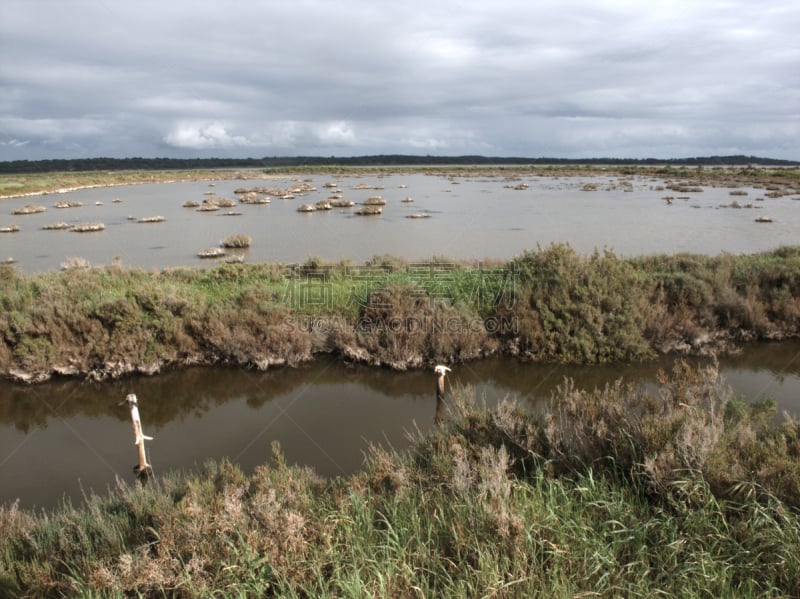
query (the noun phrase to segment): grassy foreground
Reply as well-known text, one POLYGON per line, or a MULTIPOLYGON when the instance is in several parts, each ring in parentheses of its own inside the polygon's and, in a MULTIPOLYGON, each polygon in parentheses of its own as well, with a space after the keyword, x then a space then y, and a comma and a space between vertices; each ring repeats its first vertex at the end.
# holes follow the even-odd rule
POLYGON ((0 372, 19 380, 36 381, 58 374, 103 378, 193 364, 233 364, 258 368, 310 359, 315 352, 334 352, 350 360, 402 369, 438 362, 458 362, 500 352, 539 361, 590 363, 645 360, 660 352, 696 353, 722 350, 739 341, 796 337, 800 332, 800 246, 752 255, 683 255, 622 259, 609 252, 581 256, 568 246, 555 245, 527 252, 505 264, 463 264, 440 258, 414 263, 380 255, 364 264, 328 263, 314 257, 301 264, 236 264, 207 269, 178 268, 151 272, 114 266, 25 275, 5 264, 0 268, 0 372))
POLYGON ((438 429, 401 454, 374 447, 363 470, 347 479, 321 480, 310 471, 286 465, 276 446, 272 462, 247 475, 229 463, 210 463, 200 475, 160 477, 147 487, 121 485, 111 495, 90 497, 82 509, 67 505, 53 514, 31 514, 11 506, 0 508, 0 597, 201 597, 574 597, 578 596, 639 597, 800 597, 800 423, 789 420, 777 427, 772 424, 772 406, 766 401, 749 407, 732 397, 714 368, 694 370, 679 362, 652 394, 618 383, 593 392, 577 390, 568 380, 554 395, 548 411, 536 417, 506 402, 489 411, 476 403, 469 389, 457 389, 448 400, 449 415, 438 429))

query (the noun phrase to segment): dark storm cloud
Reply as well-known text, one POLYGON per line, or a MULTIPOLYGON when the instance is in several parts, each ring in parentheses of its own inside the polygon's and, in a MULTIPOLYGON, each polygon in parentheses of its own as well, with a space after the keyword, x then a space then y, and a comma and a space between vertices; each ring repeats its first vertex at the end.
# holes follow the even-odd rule
POLYGON ((769 0, 761 3, 705 0, 655 3, 641 1, 437 2, 376 3, 364 0, 277 2, 149 2, 5 0, 0 7, 0 158, 4 159, 86 156, 258 156, 282 154, 350 155, 376 153, 488 154, 492 155, 662 157, 739 153, 799 159, 800 148, 800 47, 794 40, 800 21, 800 9, 793 0, 769 0))

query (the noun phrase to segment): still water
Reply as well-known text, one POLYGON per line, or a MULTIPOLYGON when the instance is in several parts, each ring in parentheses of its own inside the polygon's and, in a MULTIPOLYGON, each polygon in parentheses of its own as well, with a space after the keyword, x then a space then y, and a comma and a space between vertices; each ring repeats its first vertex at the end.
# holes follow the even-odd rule
MULTIPOLYGON (((19 497, 21 507, 56 507, 65 496, 78 504, 90 492, 104 493, 118 478, 131 483, 136 456, 128 408, 118 405, 130 392, 138 396, 145 434, 155 437, 147 446, 156 474, 170 470, 192 470, 208 460, 227 458, 249 471, 270 458, 272 442, 278 441, 290 463, 308 465, 324 476, 346 475, 360 468, 370 443, 400 449, 408 446, 408 433, 433 428, 436 415, 435 376, 429 371, 397 373, 375 368, 346 365, 332 358, 324 357, 299 367, 257 372, 238 369, 192 368, 147 378, 137 377, 106 383, 87 383, 66 379, 29 387, 0 381, 0 503, 7 504, 19 497)), ((510 396, 529 409, 540 408, 566 376, 574 379, 578 388, 593 389, 620 378, 638 385, 653 386, 658 369, 671 369, 673 359, 635 365, 588 366, 536 365, 498 358, 455 366, 449 380, 454 385, 472 385, 477 397, 491 404, 510 396)), ((780 411, 800 416, 800 342, 749 345, 741 354, 720 361, 722 375, 734 391, 751 401, 763 396, 775 398, 780 411)))
POLYGON ((705 186, 701 192, 676 193, 664 188, 667 181, 645 177, 555 177, 527 176, 511 181, 503 177, 449 177, 423 174, 395 174, 386 176, 312 177, 305 179, 257 179, 205 182, 147 184, 91 189, 38 197, 0 200, 0 226, 16 224, 20 232, 0 234, 0 260, 15 258, 20 269, 29 273, 57 269, 68 257, 81 257, 98 266, 115 262, 149 269, 181 265, 209 265, 196 254, 233 234, 249 234, 254 241, 244 257, 246 261, 301 262, 314 255, 331 260, 350 259, 359 264, 375 255, 389 253, 412 260, 440 256, 457 259, 508 259, 541 245, 563 241, 582 253, 607 248, 622 256, 662 253, 750 253, 798 243, 800 196, 766 197, 763 189, 705 186), (259 187, 284 188, 296 187, 305 182, 317 189, 289 200, 273 197, 267 205, 238 204, 234 208, 205 213, 181 206, 187 201, 201 202, 211 194, 235 200, 234 189, 259 187), (305 214, 297 212, 298 205, 326 199, 336 190, 357 206, 305 214), (106 230, 89 234, 41 228, 58 222, 75 223, 102 222, 106 230), (374 195, 380 195, 387 201, 380 216, 355 216, 359 204, 374 195), (14 216, 12 211, 27 204, 45 206, 45 213, 14 216), (62 209, 53 207, 56 201, 81 202, 81 207, 62 209), (138 219, 163 215, 165 222, 141 224, 138 219), (429 219, 405 219, 411 213, 427 214, 429 219), (758 216, 772 218, 770 223, 755 223, 758 216), (583 191, 585 184, 597 186, 595 191, 583 191), (663 199, 675 195, 671 204, 663 199), (338 188, 323 187, 335 182, 338 188))

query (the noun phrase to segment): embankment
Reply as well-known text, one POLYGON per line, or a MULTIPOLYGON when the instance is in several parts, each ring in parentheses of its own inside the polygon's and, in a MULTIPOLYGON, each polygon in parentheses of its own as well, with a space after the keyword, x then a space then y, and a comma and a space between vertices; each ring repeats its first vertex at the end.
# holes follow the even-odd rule
POLYGON ((363 264, 327 263, 311 258, 304 265, 254 264, 223 265, 212 269, 171 269, 148 272, 111 266, 23 276, 10 265, 0 266, 0 372, 16 381, 37 382, 58 374, 100 379, 198 364, 233 364, 260 369, 311 359, 316 352, 334 352, 346 359, 398 369, 469 360, 499 352, 534 361, 589 363, 646 360, 661 352, 698 353, 729 351, 741 342, 796 337, 800 332, 800 246, 752 255, 715 257, 684 255, 622 259, 609 252, 583 256, 562 244, 528 252, 509 262, 494 264, 461 264, 439 259, 411 264, 383 255, 363 264))

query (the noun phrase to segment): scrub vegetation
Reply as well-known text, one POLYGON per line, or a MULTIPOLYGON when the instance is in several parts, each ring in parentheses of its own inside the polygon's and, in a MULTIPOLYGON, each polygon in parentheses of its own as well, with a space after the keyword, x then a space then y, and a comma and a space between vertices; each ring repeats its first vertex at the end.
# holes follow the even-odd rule
POLYGON ((198 474, 159 476, 146 486, 121 484, 109 495, 88 497, 83 507, 68 505, 50 514, 25 512, 12 505, 0 509, 0 596, 19 597, 109 596, 178 597, 418 597, 714 596, 719 597, 792 597, 800 595, 800 425, 792 420, 773 425, 774 406, 767 400, 748 406, 733 397, 713 366, 694 370, 679 361, 650 393, 619 382, 592 392, 579 390, 568 380, 555 392, 547 410, 536 416, 506 402, 487 410, 469 389, 456 389, 447 399, 447 417, 430 435, 416 438, 410 451, 399 453, 374 446, 362 470, 348 478, 322 479, 309 470, 287 465, 276 445, 272 461, 247 474, 228 462, 210 463, 198 474))
POLYGON ((609 252, 581 255, 563 244, 533 250, 502 264, 466 264, 436 257, 412 264, 391 256, 377 256, 361 265, 310 258, 303 264, 224 264, 211 269, 185 268, 149 271, 110 266, 25 275, 8 265, 0 266, 0 365, 5 376, 34 382, 58 374, 103 378, 193 364, 232 364, 260 368, 310 359, 314 353, 333 352, 348 360, 403 369, 441 362, 452 363, 500 352, 534 361, 585 363, 646 360, 660 353, 698 354, 725 351, 744 341, 795 338, 800 332, 800 247, 789 247, 753 255, 711 257, 683 255, 622 259, 609 252))

